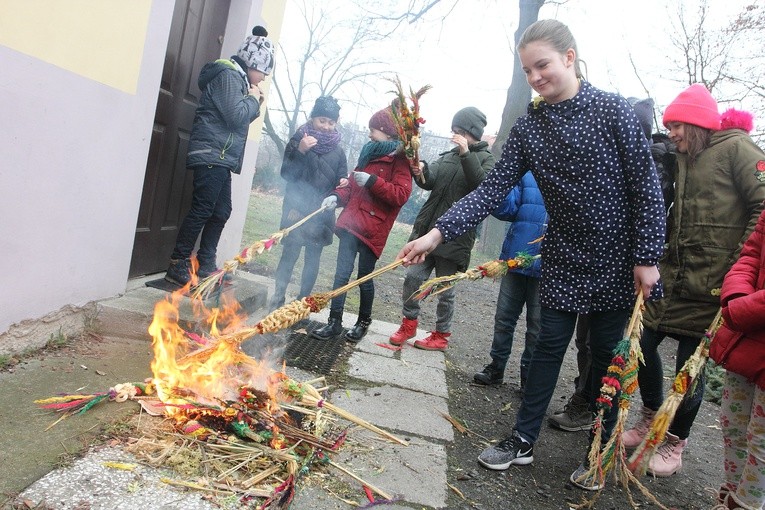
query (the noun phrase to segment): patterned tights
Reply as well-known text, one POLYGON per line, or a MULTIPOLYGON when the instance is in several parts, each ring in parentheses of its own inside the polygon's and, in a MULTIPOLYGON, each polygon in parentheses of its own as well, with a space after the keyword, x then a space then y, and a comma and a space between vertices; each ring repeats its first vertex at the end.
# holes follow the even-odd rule
POLYGON ((720 420, 723 432, 724 448, 724 470, 725 482, 723 489, 729 490, 731 496, 743 509, 760 510, 765 502, 765 391, 738 374, 727 371, 723 390, 720 420))

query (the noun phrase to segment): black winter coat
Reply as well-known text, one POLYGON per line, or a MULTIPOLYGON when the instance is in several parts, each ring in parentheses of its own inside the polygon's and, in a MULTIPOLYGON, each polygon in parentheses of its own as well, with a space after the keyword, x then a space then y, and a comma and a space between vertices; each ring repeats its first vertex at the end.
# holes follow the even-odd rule
POLYGON ((199 105, 196 110, 189 142, 186 164, 188 168, 211 165, 224 167, 235 173, 240 173, 249 126, 260 114, 260 105, 257 99, 248 94, 248 82, 246 76, 240 67, 230 60, 221 59, 203 66, 197 83, 202 92, 199 105))
MULTIPOLYGON (((348 171, 345 153, 339 146, 327 153, 320 155, 310 150, 304 154, 297 149, 303 135, 298 132, 290 140, 286 148, 280 174, 287 181, 280 229, 292 225, 307 215, 320 208, 323 199, 331 193, 339 183, 340 179, 347 177, 348 171)), ((335 223, 335 211, 325 211, 288 235, 284 242, 302 245, 311 244, 330 245, 332 242, 335 223)))

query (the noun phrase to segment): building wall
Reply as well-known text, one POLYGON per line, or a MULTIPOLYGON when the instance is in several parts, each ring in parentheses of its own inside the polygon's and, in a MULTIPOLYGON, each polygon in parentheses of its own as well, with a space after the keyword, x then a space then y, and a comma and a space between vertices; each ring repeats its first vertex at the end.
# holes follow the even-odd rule
MULTIPOLYGON (((241 174, 232 176, 232 198, 233 212, 227 223, 218 246, 219 264, 239 254, 242 241, 242 236, 256 163, 258 145, 261 135, 265 110, 263 110, 260 117, 250 125, 249 137, 241 174)), ((232 0, 226 39, 222 51, 224 57, 235 54, 244 37, 251 32, 252 27, 259 24, 266 27, 269 33, 268 37, 275 43, 279 40, 284 16, 286 0, 232 0), (249 16, 242 15, 252 4, 257 5, 251 11, 249 16)), ((260 86, 265 90, 266 99, 264 104, 269 105, 269 90, 272 78, 268 77, 260 86)))
MULTIPOLYGON (((160 79, 174 5, 170 0, 24 0, 0 0, 0 63, 0 111, 3 117, 0 145, 0 259, 4 291, 0 294, 0 352, 19 351, 19 345, 8 345, 13 332, 20 324, 122 293, 126 286, 160 79)), ((284 0, 232 0, 223 56, 232 54, 255 23, 265 23, 276 40, 284 11, 284 0)), ((253 125, 242 175, 235 177, 234 212, 220 244, 220 255, 235 254, 240 246, 261 121, 253 125)), ((32 347, 48 339, 25 339, 32 347)))

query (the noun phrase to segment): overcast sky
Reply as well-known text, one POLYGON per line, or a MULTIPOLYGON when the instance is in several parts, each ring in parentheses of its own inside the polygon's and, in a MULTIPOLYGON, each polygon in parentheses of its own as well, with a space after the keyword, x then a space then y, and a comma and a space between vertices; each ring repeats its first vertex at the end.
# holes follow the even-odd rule
MULTIPOLYGON (((475 106, 484 111, 488 119, 487 133, 497 132, 511 79, 513 36, 517 26, 517 1, 499 0, 461 0, 450 14, 441 22, 442 11, 429 16, 430 21, 415 29, 406 29, 379 46, 380 55, 388 60, 393 71, 399 74, 403 82, 416 88, 427 83, 434 87, 422 99, 421 114, 427 121, 426 128, 435 133, 448 134, 454 111, 465 106, 475 106)), ((538 18, 556 18, 570 26, 579 47, 579 55, 586 63, 586 78, 597 87, 627 96, 646 97, 645 93, 629 61, 631 54, 640 72, 640 76, 661 110, 685 87, 682 74, 670 70, 667 55, 673 52, 669 38, 675 2, 671 0, 570 0, 562 6, 544 5, 538 18)), ((359 102, 359 93, 349 89, 338 95, 343 107, 340 121, 365 123, 372 111, 385 105, 392 96, 384 93, 391 88, 384 80, 384 73, 379 80, 371 79, 364 89, 364 100, 372 105, 356 112, 355 103, 359 102)), ((304 25, 294 18, 299 15, 293 1, 289 0, 281 40, 286 49, 293 52, 304 43, 304 25)), ((727 19, 745 0, 710 1, 714 18, 727 19)), ((325 0, 324 5, 334 7, 348 3, 344 0, 325 0)))

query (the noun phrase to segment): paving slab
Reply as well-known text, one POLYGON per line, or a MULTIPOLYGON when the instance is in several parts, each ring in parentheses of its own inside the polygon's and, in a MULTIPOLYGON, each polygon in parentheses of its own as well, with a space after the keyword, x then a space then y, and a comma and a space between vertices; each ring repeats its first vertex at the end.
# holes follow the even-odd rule
MULTIPOLYGON (((98 303, 98 319, 101 333, 108 336, 118 336, 122 338, 151 339, 147 331, 153 318, 155 303, 165 299, 171 294, 158 289, 144 286, 133 288, 121 296, 103 300, 98 303)), ((244 314, 250 315, 266 306, 268 293, 267 287, 247 273, 239 272, 228 290, 239 303, 244 314)), ((195 326, 200 320, 195 313, 190 299, 184 296, 179 303, 179 324, 187 330, 194 330, 195 326)), ((218 297, 211 297, 204 302, 208 309, 219 305, 218 297)))
POLYGON ((393 385, 445 398, 448 396, 445 373, 440 369, 414 363, 408 363, 399 359, 395 359, 357 351, 352 354, 349 360, 348 376, 359 378, 373 382, 393 385))
POLYGON ((54 508, 58 510, 71 510, 87 508, 91 510, 132 510, 136 509, 179 510, 209 510, 220 508, 202 499, 203 493, 179 489, 162 481, 164 477, 175 478, 172 472, 142 465, 135 457, 118 447, 94 448, 70 466, 53 471, 28 487, 18 498, 31 508, 54 508), (108 467, 108 463, 122 463, 134 466, 131 470, 108 467))
MULTIPOLYGON (((371 432, 364 431, 358 434, 357 440, 374 447, 358 453, 352 448, 341 450, 337 461, 356 475, 402 501, 434 508, 445 508, 447 500, 447 455, 445 446, 418 438, 413 438, 407 447, 381 440, 377 437, 373 437, 371 432)), ((348 477, 349 483, 355 483, 348 477)), ((347 476, 341 473, 337 476, 347 476)))
POLYGON ((454 432, 452 426, 440 413, 448 413, 448 401, 441 397, 404 389, 387 386, 377 386, 360 390, 344 389, 333 392, 330 399, 336 405, 380 427, 393 431, 407 433, 442 441, 454 441, 454 432))
POLYGON ((355 345, 355 350, 389 358, 400 360, 405 363, 415 363, 444 371, 446 369, 445 356, 443 352, 418 349, 413 346, 413 341, 419 338, 423 338, 427 333, 418 329, 418 334, 401 348, 397 348, 389 343, 389 334, 381 334, 370 326, 370 330, 367 334, 360 342, 355 345))

